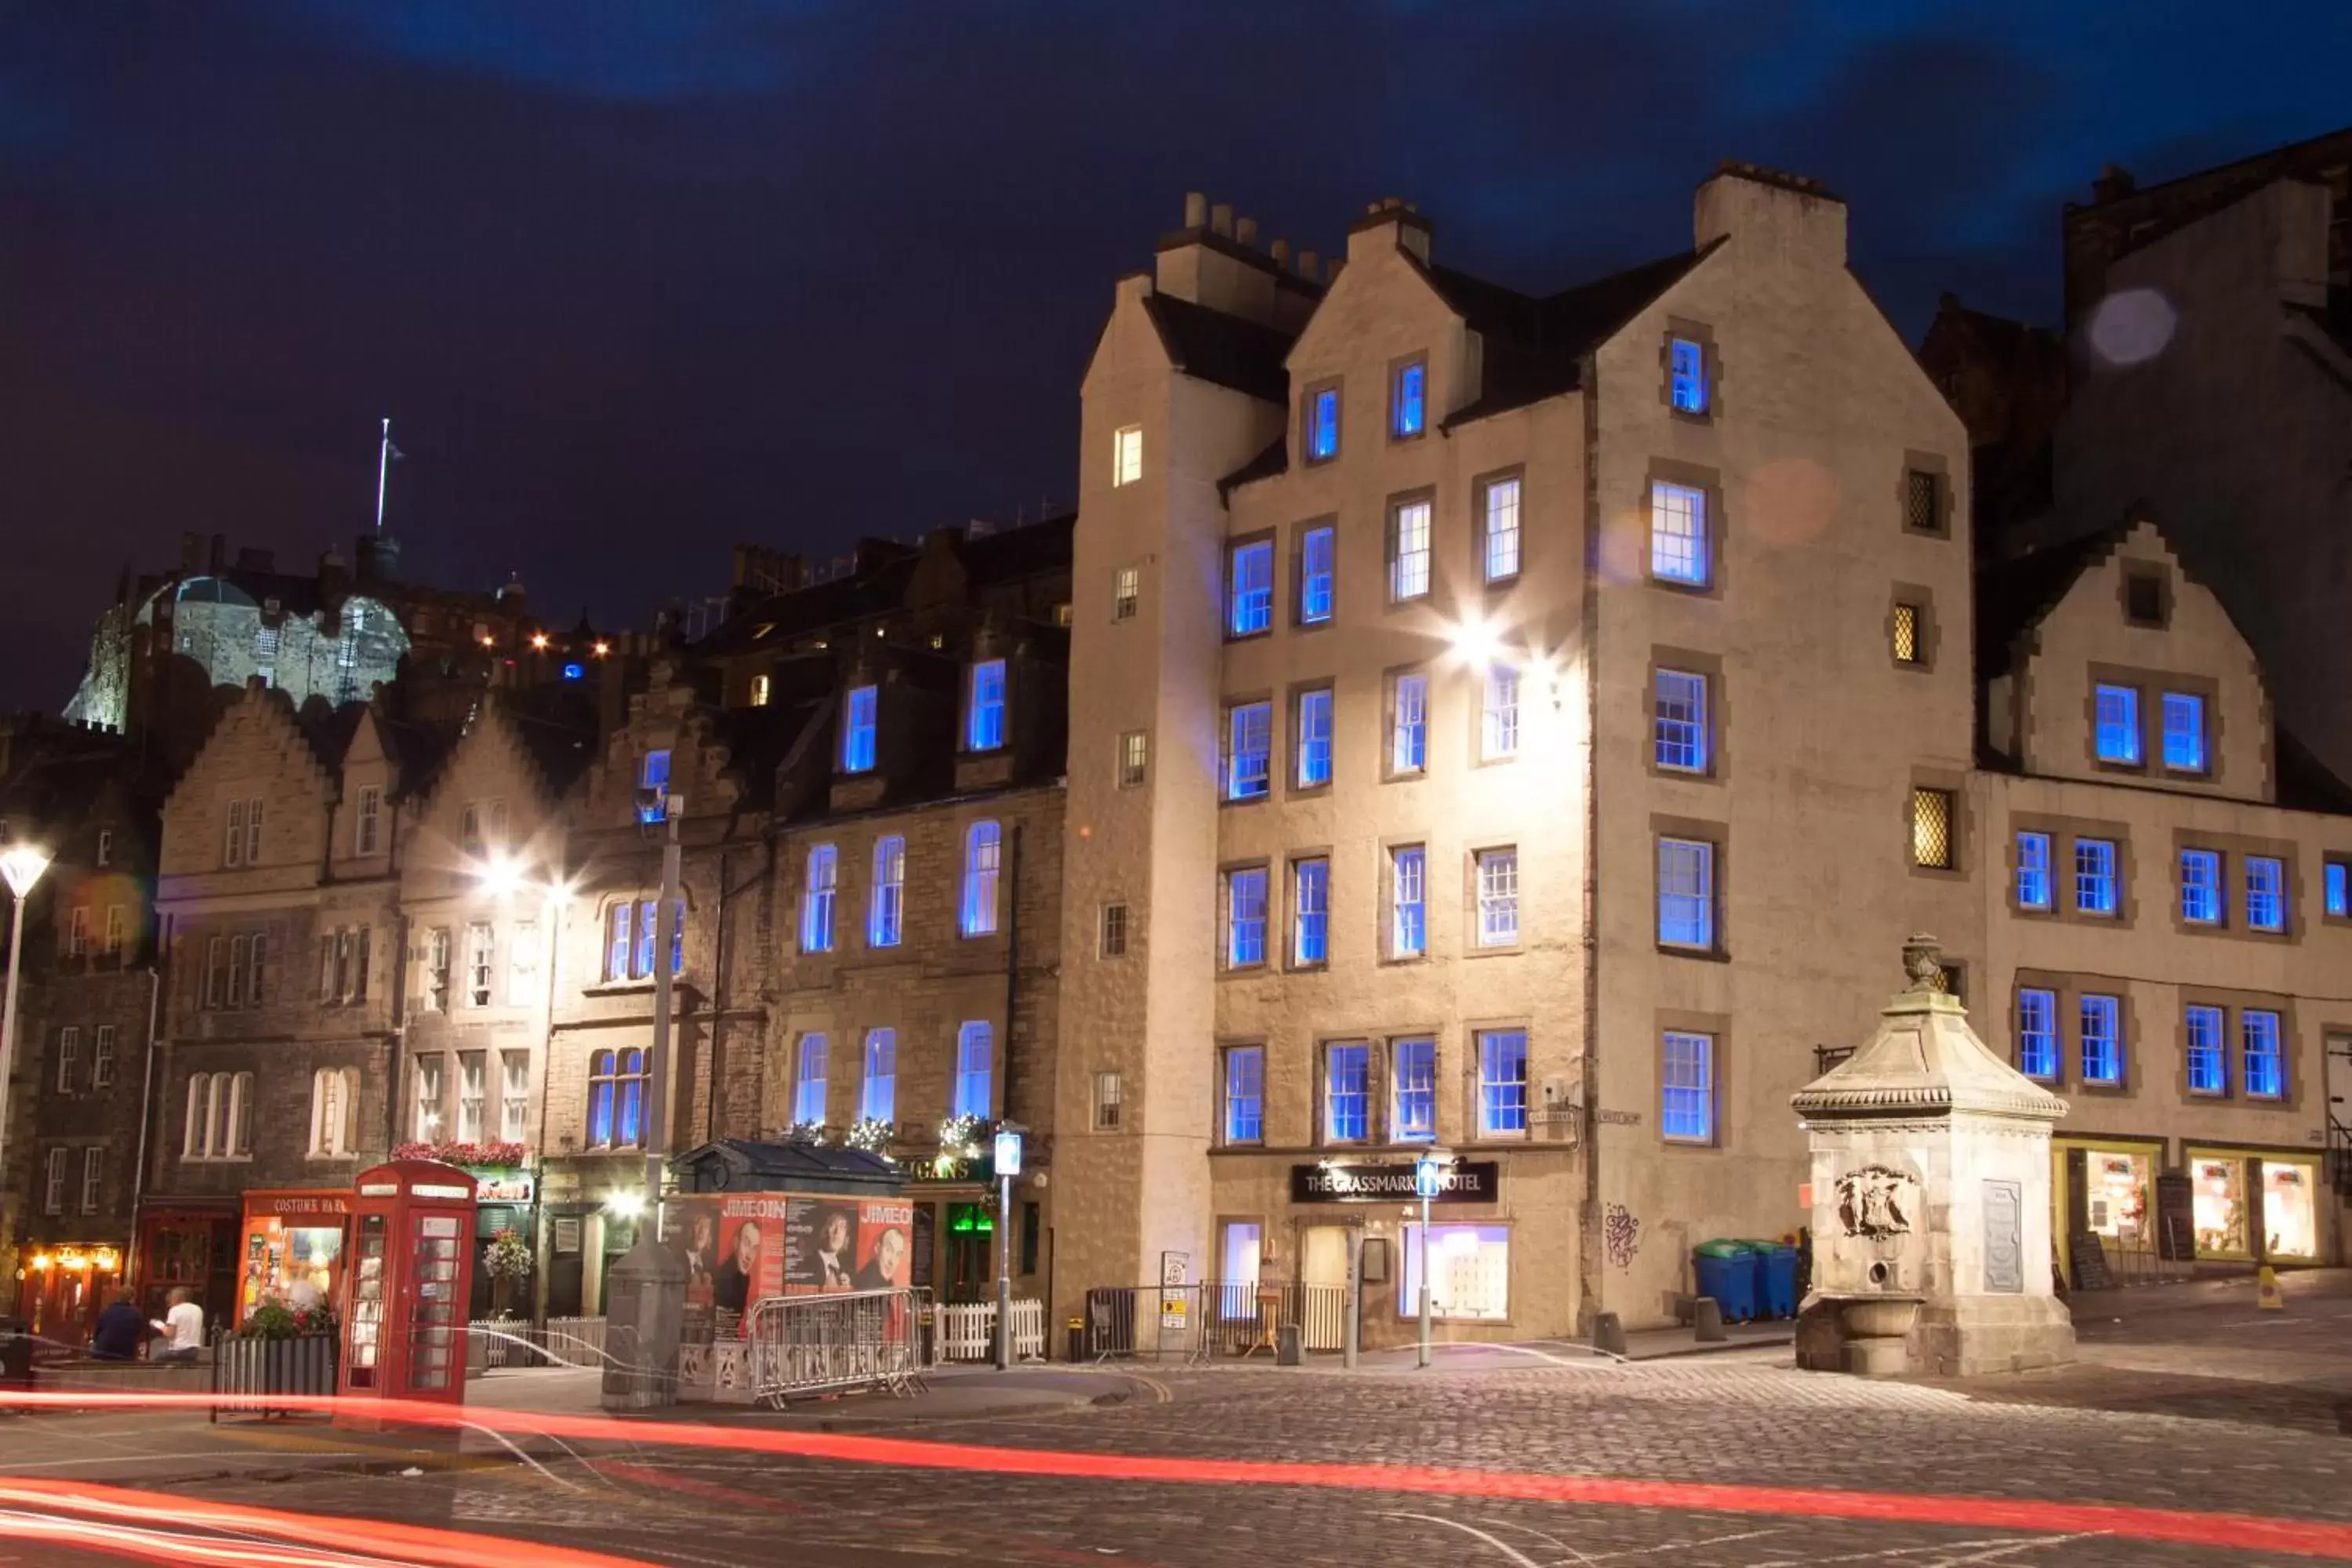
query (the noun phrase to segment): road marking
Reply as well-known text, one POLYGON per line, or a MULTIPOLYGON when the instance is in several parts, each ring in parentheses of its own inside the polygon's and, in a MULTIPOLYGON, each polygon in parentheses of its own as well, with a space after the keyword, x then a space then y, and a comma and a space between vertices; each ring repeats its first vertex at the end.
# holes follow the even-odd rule
MULTIPOLYGON (((1461 1531, 1486 1544, 1521 1568, 1547 1568, 1491 1534, 1465 1522, 1442 1516, 1396 1511, 1384 1511, 1380 1517, 1411 1520, 1445 1526, 1461 1531)), ((1566 1548, 1580 1563, 1588 1561, 1571 1548, 1566 1548)))

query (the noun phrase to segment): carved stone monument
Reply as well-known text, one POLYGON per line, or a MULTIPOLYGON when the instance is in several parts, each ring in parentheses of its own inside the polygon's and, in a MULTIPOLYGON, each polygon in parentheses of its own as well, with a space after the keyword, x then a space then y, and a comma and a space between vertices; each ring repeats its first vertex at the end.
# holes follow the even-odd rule
POLYGON ((1800 1310, 1798 1364, 1878 1376, 1907 1373, 1962 1375, 2057 1364, 2074 1358, 2072 1321, 2052 1289, 2050 1130, 2068 1106, 1993 1055, 1969 1026, 1964 1007, 1944 990, 1939 951, 1933 937, 1915 934, 1904 950, 1909 986, 1888 1002, 1873 1038, 1792 1098, 1812 1150, 1812 1290, 1800 1310))

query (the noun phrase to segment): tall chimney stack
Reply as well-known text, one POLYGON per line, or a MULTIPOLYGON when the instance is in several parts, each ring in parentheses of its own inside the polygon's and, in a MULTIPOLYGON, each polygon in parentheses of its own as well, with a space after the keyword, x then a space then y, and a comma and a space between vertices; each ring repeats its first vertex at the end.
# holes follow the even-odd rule
POLYGON ((1191 229, 1198 229, 1206 226, 1208 219, 1208 198, 1204 193, 1193 192, 1186 195, 1184 202, 1184 227, 1191 229))
POLYGON ((1220 237, 1232 237, 1234 213, 1231 205, 1219 203, 1211 207, 1211 230, 1220 237))
POLYGON ((1257 220, 1253 217, 1244 216, 1237 220, 1235 227, 1235 239, 1244 247, 1254 247, 1256 243, 1258 229, 1257 220))

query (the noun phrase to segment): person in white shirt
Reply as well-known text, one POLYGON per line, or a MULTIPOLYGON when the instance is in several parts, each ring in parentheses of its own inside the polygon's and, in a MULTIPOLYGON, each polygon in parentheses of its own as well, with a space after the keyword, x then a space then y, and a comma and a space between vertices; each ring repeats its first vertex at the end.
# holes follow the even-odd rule
POLYGON ((152 1325, 165 1339, 165 1348, 153 1358, 159 1361, 194 1361, 204 1346, 205 1319, 203 1310, 194 1302, 184 1287, 173 1289, 167 1298, 169 1306, 165 1318, 152 1325))

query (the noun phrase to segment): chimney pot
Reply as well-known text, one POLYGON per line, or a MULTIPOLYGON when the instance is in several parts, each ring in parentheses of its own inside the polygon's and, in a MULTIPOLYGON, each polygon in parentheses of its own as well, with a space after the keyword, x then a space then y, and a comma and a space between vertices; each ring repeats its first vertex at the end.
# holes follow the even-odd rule
POLYGON ((1318 257, 1316 251, 1309 249, 1300 251, 1298 258, 1298 271, 1301 276, 1309 279, 1316 279, 1318 276, 1318 257))
POLYGON ((1277 237, 1272 241, 1270 251, 1273 260, 1280 267, 1287 267, 1290 260, 1290 247, 1287 239, 1283 237, 1277 237))
POLYGON ((1208 220, 1208 198, 1204 193, 1193 192, 1186 195, 1184 201, 1184 226, 1189 228, 1200 228, 1205 226, 1208 220))
POLYGON ((1231 205, 1219 203, 1212 205, 1210 226, 1213 232, 1220 236, 1228 237, 1232 236, 1234 213, 1231 205))
POLYGON ((1253 217, 1244 216, 1236 220, 1235 237, 1240 244, 1253 247, 1256 243, 1258 228, 1257 220, 1253 217))

